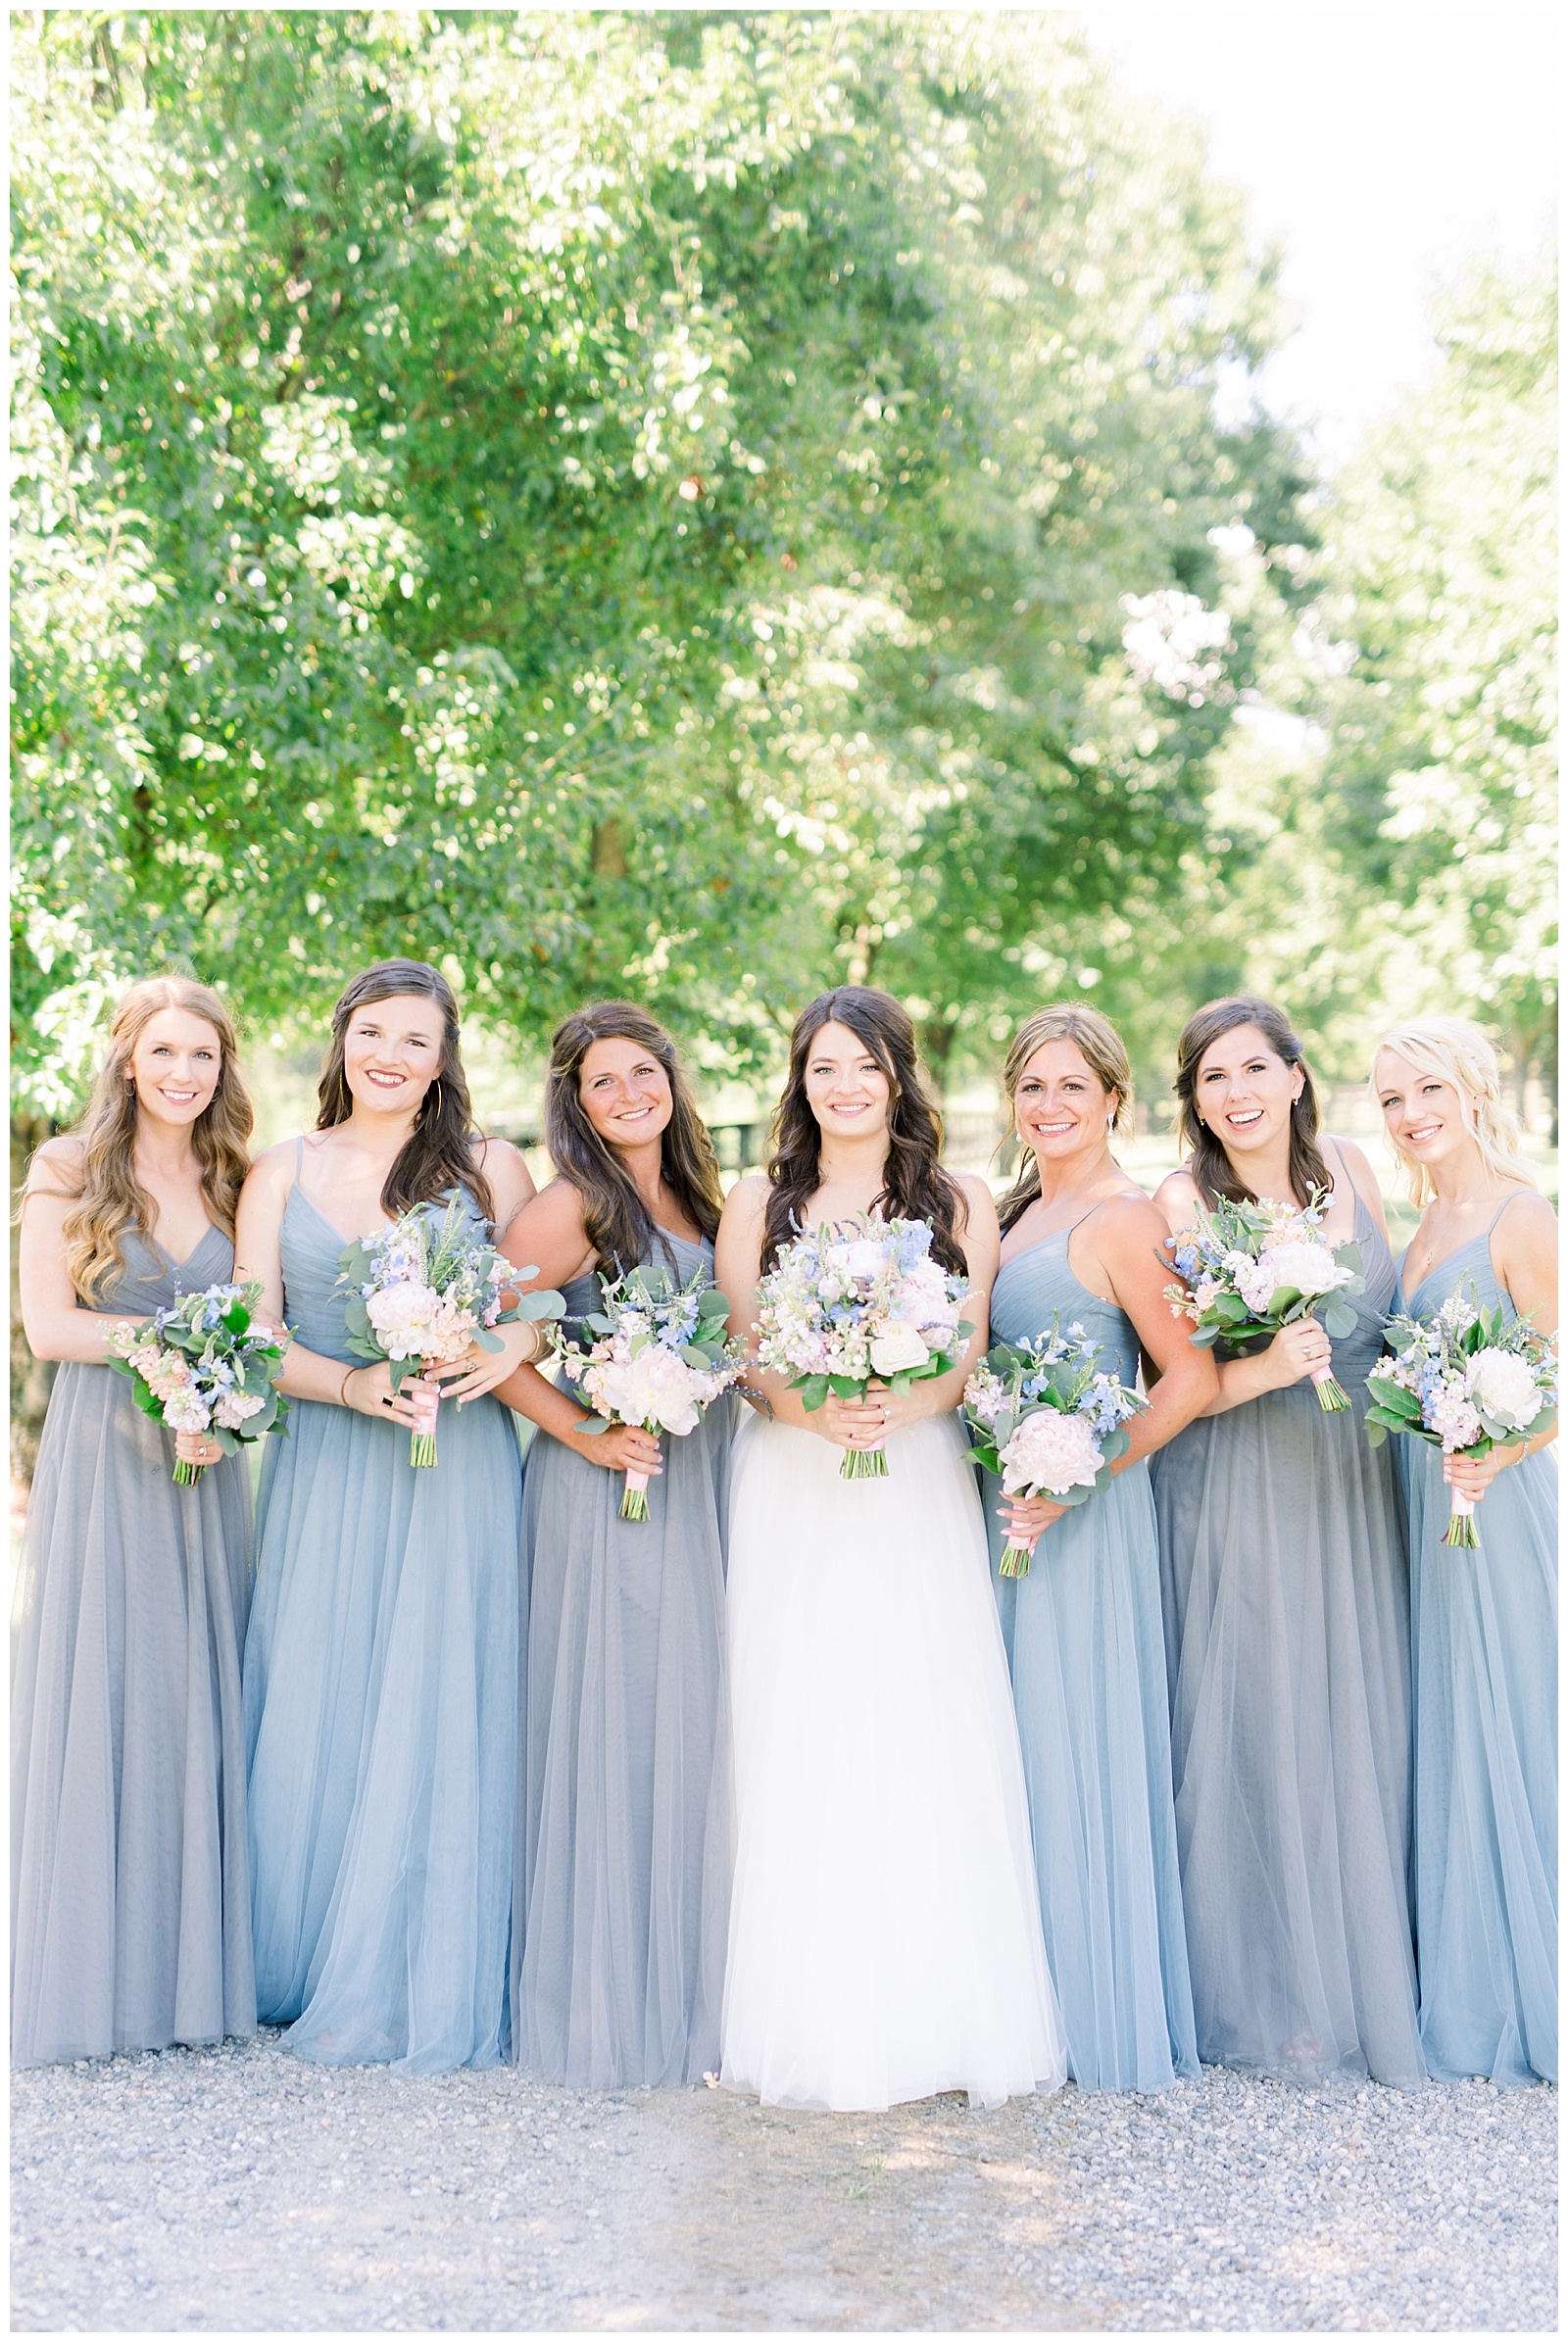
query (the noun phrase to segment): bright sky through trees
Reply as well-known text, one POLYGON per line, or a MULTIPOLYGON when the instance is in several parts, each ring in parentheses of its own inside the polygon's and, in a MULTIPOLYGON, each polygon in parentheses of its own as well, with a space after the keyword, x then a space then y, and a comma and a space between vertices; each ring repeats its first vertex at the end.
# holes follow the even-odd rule
POLYGON ((1299 326, 1263 371, 1262 387, 1274 411, 1301 426, 1331 467, 1350 455, 1365 427, 1388 413, 1401 387, 1425 384, 1439 364, 1432 328, 1432 291, 1470 257, 1494 253, 1516 267, 1534 259, 1551 225, 1560 169, 1560 18, 1554 7, 1277 4, 1165 6, 1092 0, 1078 12, 1096 48, 1112 63, 1120 84, 1202 125, 1213 170, 1247 191, 1251 237, 1283 246, 1282 292, 1299 326))

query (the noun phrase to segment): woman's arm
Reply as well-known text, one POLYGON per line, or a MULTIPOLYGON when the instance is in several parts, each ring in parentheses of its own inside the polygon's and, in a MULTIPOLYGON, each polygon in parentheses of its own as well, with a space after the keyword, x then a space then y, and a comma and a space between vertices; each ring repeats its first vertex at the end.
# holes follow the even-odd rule
MULTIPOLYGON (((240 1195, 235 1231, 236 1282, 258 1281, 262 1289, 259 1314, 280 1329, 284 1327, 284 1296, 280 1249, 282 1219, 294 1179, 297 1151, 294 1142, 285 1142, 267 1150, 253 1166, 240 1195)), ((278 1387, 286 1396, 341 1405, 379 1420, 415 1423, 416 1417, 406 1383, 401 1392, 392 1393, 389 1366, 383 1361, 351 1368, 292 1341, 286 1353, 278 1387)))
POLYGON ((1380 1234, 1387 1244, 1389 1236, 1383 1197, 1375 1173, 1364 1151, 1354 1143, 1347 1139, 1335 1138, 1331 1143, 1342 1158, 1346 1172, 1355 1192, 1366 1205, 1380 1234))
MULTIPOLYGON (((513 1364, 495 1386, 495 1394, 508 1406, 591 1462, 611 1471, 638 1470, 656 1474, 662 1468, 658 1436, 638 1428, 617 1426, 597 1435, 584 1432, 593 1413, 530 1363, 513 1364)), ((587 1239, 581 1194, 570 1182, 559 1177, 521 1205, 505 1231, 499 1248, 522 1272, 517 1279, 518 1291, 564 1286, 595 1265, 587 1239)))
MULTIPOLYGON (((1199 1411, 1207 1416, 1216 1416, 1275 1390, 1287 1389, 1332 1361, 1331 1340, 1316 1319, 1308 1315, 1282 1329, 1261 1352, 1248 1357, 1220 1360, 1216 1353, 1217 1389, 1213 1397, 1199 1411)), ((1178 1235, 1191 1227, 1198 1198, 1196 1186, 1188 1172, 1170 1174, 1155 1193, 1153 1203, 1169 1234, 1178 1235)), ((1189 1321, 1172 1319, 1177 1328, 1189 1321)))
MULTIPOLYGON (((1558 1327, 1557 1255, 1557 1217, 1544 1196, 1522 1190, 1503 1212, 1494 1229, 1491 1248, 1494 1269, 1519 1315, 1546 1338, 1555 1337, 1558 1327)), ((1557 1435, 1555 1425, 1532 1440, 1494 1446, 1487 1457, 1478 1460, 1445 1456, 1445 1481, 1473 1498, 1480 1496, 1500 1471, 1552 1442, 1557 1435)))
MULTIPOLYGON (((1127 1421, 1128 1449, 1110 1465, 1112 1477, 1158 1449, 1212 1402, 1218 1380, 1213 1354, 1189 1342, 1184 1322, 1173 1319, 1163 1290, 1168 1278, 1160 1243, 1167 1230, 1160 1214, 1149 1200, 1129 1196, 1106 1203, 1085 1234, 1092 1240, 1080 1281, 1098 1291, 1097 1271, 1110 1298, 1129 1317, 1151 1367, 1149 1408, 1127 1421)), ((1032 1536, 1049 1527, 1069 1509, 1043 1495, 1029 1499, 1010 1497, 1003 1516, 1010 1532, 1032 1536)))
POLYGON ((64 1137, 46 1141, 32 1158, 23 1201, 20 1244, 20 1293, 24 1325, 29 1348, 38 1360, 104 1364, 113 1353, 109 1339, 116 1329, 144 1322, 139 1318, 97 1313, 80 1306, 68 1273, 65 1222, 75 1206, 82 1149, 80 1140, 64 1137))

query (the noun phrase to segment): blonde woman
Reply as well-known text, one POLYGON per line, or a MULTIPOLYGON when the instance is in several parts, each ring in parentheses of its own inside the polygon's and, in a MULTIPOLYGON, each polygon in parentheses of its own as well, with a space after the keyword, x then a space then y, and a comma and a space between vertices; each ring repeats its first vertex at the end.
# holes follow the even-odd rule
MULTIPOLYGON (((1446 2080, 1480 2074, 1500 2085, 1556 2079, 1557 1484, 1545 1439, 1495 1448, 1482 1461, 1448 1457, 1420 1439, 1395 1440, 1408 1498, 1413 1659, 1415 1883, 1422 2039, 1430 2072, 1446 2080), (1452 1486, 1476 1499, 1477 1548, 1443 1546, 1452 1486)), ((1501 1103, 1496 1056, 1481 1030, 1457 1018, 1411 1021, 1385 1038, 1372 1076, 1388 1135, 1423 1215, 1402 1262, 1395 1306, 1424 1319, 1460 1293, 1556 1333, 1556 1219, 1520 1153, 1517 1127, 1501 1103)))
POLYGON ((12 1727, 12 2057, 22 2065, 219 2040, 255 2031, 240 1661, 248 1603, 249 1484, 246 1464, 201 1434, 171 1435, 136 1409, 130 1383, 106 1366, 112 1330, 232 1274, 234 1218, 253 1120, 228 1014, 214 992, 181 978, 153 978, 128 990, 114 1011, 108 1057, 79 1128, 41 1147, 31 1163, 22 1210, 21 1288, 24 1328, 35 1356, 60 1362, 40 1444, 29 1512, 12 1727), (210 1467, 190 1488, 172 1483, 175 1454, 210 1467))
POLYGON ((1157 2090, 1199 2071, 1173 1807, 1156 1523, 1147 1460, 1215 1396, 1214 1359, 1190 1343, 1164 1298, 1163 1219, 1111 1154, 1113 1136, 1131 1104, 1131 1068, 1116 1029, 1095 1008, 1070 1002, 1044 1008, 1021 1025, 1007 1056, 1003 1080, 1024 1153, 1018 1181, 1000 1206, 1001 1265, 992 1295, 992 1337, 1012 1344, 1078 1324, 1100 1347, 1107 1370, 1131 1386, 1146 1354, 1157 1379, 1108 1488, 1072 1509, 1043 1497, 1004 1500, 999 1481, 986 1480, 993 1565, 1004 1542, 1004 1514, 1015 1532, 1041 1534, 1027 1578, 993 1580, 1007 1649, 1028 1786, 1043 1926, 1061 2009, 1072 2075, 1081 2088, 1157 2090))

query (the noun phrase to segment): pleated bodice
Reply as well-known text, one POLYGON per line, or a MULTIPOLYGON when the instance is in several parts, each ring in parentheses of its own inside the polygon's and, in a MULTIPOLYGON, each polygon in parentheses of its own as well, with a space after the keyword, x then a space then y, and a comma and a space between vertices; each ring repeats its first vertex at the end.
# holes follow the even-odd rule
POLYGON ((1063 1333, 1076 1326, 1105 1353, 1102 1370, 1115 1373, 1124 1384, 1133 1386, 1139 1370, 1140 1348, 1136 1332, 1122 1309, 1084 1288, 1067 1263, 1071 1228, 1055 1232, 1002 1264, 993 1290, 990 1315, 994 1340, 1010 1344, 1050 1333, 1054 1315, 1058 1315, 1063 1333))

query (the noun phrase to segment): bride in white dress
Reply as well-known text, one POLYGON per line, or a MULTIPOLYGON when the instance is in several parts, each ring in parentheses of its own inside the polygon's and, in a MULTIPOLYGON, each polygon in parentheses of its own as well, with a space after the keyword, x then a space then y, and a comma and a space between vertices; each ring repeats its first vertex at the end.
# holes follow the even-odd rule
POLYGON ((929 1221, 936 1254, 971 1279, 963 1316, 977 1327, 964 1361, 946 1377, 808 1412, 778 1375, 760 1375, 773 1418, 751 1412, 738 1434, 732 1468, 727 1610, 735 1862, 722 2025, 722 2082, 775 2104, 866 2111, 959 2088, 987 2107, 1065 2081, 1065 2050, 1042 1937, 1021 1757, 975 1476, 956 1409, 967 1368, 984 1347, 988 1297, 1000 1256, 996 1213, 986 1184, 939 1168, 937 1118, 920 1086, 911 1020, 887 994, 849 986, 816 1000, 797 1021, 770 1177, 742 1181, 725 1203, 715 1264, 736 1331, 752 1339, 758 1279, 796 1227, 845 1222, 866 1213, 929 1221), (886 1444, 887 1478, 843 1479, 842 1449, 886 1444))

